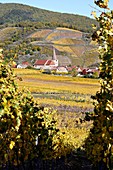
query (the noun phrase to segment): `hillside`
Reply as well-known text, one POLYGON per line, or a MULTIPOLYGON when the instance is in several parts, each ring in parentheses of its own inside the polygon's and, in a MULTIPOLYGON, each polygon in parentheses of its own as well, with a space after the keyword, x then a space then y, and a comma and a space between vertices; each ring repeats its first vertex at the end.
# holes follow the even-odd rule
POLYGON ((23 61, 28 61, 32 63, 37 59, 51 59, 52 57, 52 47, 54 46, 56 50, 58 60, 59 60, 60 65, 69 65, 73 63, 73 65, 88 66, 97 63, 98 59, 98 53, 97 55, 96 45, 92 43, 91 39, 86 38, 84 33, 82 32, 81 31, 58 27, 53 29, 52 28, 46 29, 37 29, 29 31, 22 30, 24 29, 20 27, 8 27, 0 29, 0 38, 1 42, 0 45, 4 50, 4 57, 5 55, 7 60, 14 57, 16 62, 20 63, 23 61))
POLYGON ((54 45, 57 55, 60 65, 73 65, 88 66, 94 64, 98 62, 98 55, 95 44, 93 44, 90 37, 93 31, 91 31, 91 23, 95 23, 95 21, 89 18, 82 16, 77 15, 67 14, 58 13, 24 5, 20 4, 9 4, 0 4, 0 16, 2 20, 0 27, 0 48, 4 48, 4 54, 6 61, 13 57, 17 63, 21 63, 23 61, 27 61, 33 64, 36 59, 50 59, 52 56, 52 49, 54 45))
POLYGON ((43 27, 44 25, 47 27, 51 26, 56 27, 61 26, 76 29, 85 32, 91 32, 92 30, 92 24, 97 24, 97 22, 95 20, 85 16, 71 14, 55 12, 50 11, 34 7, 26 5, 13 3, 1 3, 0 6, 0 22, 1 24, 8 23, 16 23, 25 21, 30 22, 36 22, 43 23, 43 27))

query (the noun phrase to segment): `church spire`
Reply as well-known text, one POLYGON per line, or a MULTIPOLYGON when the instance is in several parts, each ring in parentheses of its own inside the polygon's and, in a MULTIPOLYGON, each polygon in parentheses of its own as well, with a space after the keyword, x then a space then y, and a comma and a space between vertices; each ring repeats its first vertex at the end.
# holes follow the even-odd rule
POLYGON ((54 46, 53 49, 53 53, 52 60, 54 61, 56 68, 58 65, 58 60, 56 54, 54 46))
POLYGON ((57 60, 56 51, 55 53, 55 48, 53 46, 53 55, 52 60, 57 60))

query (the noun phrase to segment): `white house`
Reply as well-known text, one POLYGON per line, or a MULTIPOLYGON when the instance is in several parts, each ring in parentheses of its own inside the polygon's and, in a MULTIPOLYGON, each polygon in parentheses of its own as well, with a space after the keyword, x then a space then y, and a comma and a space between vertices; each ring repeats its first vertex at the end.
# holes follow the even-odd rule
POLYGON ((56 73, 68 73, 68 71, 66 67, 62 66, 58 66, 56 70, 56 73))
POLYGON ((21 63, 23 64, 19 64, 18 63, 17 68, 27 68, 27 67, 32 65, 26 61, 25 61, 23 62, 21 63))

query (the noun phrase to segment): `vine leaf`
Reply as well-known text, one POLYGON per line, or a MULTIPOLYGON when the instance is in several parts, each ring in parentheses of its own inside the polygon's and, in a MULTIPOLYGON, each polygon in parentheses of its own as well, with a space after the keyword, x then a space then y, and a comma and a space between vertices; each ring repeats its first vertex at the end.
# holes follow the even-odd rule
POLYGON ((96 5, 97 5, 101 8, 104 8, 109 9, 108 6, 108 4, 109 0, 98 0, 96 1, 97 0, 94 1, 96 5))

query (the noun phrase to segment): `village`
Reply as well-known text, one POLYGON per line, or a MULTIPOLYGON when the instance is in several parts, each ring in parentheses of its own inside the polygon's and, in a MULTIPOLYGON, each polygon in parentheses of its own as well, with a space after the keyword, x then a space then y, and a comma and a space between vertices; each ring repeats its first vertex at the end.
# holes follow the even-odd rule
POLYGON ((99 74, 99 70, 98 67, 94 66, 93 66, 90 68, 83 67, 72 65, 74 66, 70 65, 59 65, 59 60, 58 62, 57 56, 55 50, 55 48, 53 48, 53 54, 52 59, 36 59, 36 60, 33 65, 27 61, 23 61, 22 63, 17 64, 16 63, 14 67, 16 68, 20 68, 24 69, 29 68, 34 69, 41 70, 42 73, 48 74, 65 75, 70 75, 74 77, 75 76, 81 77, 98 78, 99 74))

